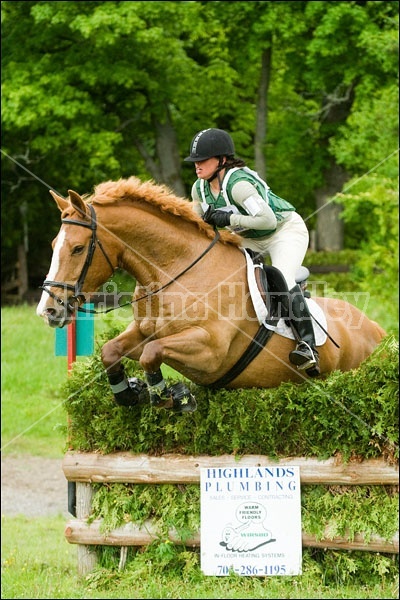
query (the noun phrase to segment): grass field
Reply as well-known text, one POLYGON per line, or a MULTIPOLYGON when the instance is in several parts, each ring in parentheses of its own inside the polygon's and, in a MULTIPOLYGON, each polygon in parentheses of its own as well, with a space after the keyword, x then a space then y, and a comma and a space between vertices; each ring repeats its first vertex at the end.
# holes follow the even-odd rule
POLYGON ((62 399, 59 388, 67 376, 67 357, 56 357, 54 349, 54 331, 44 325, 41 319, 35 315, 35 306, 24 305, 2 308, 2 454, 29 454, 55 458, 62 457, 65 447, 65 432, 66 416, 62 406, 62 399))
POLYGON ((398 597, 397 583, 366 584, 342 583, 335 585, 324 584, 324 573, 304 570, 303 576, 282 578, 230 577, 205 577, 195 568, 182 576, 174 574, 162 576, 153 572, 150 560, 141 573, 97 571, 82 581, 77 575, 77 548, 64 540, 65 521, 60 517, 30 519, 21 516, 12 518, 2 517, 2 599, 140 599, 172 598, 179 599, 206 598, 235 599, 277 598, 296 599, 339 599, 343 598, 364 599, 393 599, 398 597))
MULTIPOLYGON (((82 581, 77 576, 77 548, 65 542, 63 517, 29 518, 22 515, 17 517, 2 516, 2 598, 83 598, 87 599, 108 598, 317 598, 398 598, 398 581, 387 580, 384 573, 364 577, 356 576, 345 581, 326 584, 325 573, 308 566, 306 558, 302 577, 277 578, 233 577, 205 577, 197 567, 183 574, 174 572, 159 575, 152 566, 151 561, 143 562, 142 571, 120 572, 99 569, 82 581)), ((32 455, 62 459, 66 446, 66 415, 63 410, 60 388, 68 376, 66 357, 56 357, 54 353, 54 333, 35 315, 35 306, 2 307, 2 454, 32 455)), ((96 322, 96 331, 102 331, 108 320, 96 322)), ((340 562, 340 551, 336 558, 340 562)))

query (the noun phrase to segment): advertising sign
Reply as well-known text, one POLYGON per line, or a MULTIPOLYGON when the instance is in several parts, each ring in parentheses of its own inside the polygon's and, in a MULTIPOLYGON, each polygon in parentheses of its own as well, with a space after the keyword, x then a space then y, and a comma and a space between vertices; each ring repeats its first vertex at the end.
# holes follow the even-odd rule
POLYGON ((299 466, 279 466, 262 467, 241 467, 201 468, 201 570, 205 575, 224 576, 234 573, 243 576, 299 575, 302 571, 301 505, 299 466))

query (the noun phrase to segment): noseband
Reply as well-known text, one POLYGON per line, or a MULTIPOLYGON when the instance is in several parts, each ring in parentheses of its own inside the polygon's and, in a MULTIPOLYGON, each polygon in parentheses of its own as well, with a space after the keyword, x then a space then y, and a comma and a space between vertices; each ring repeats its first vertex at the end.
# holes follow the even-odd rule
POLYGON ((83 303, 85 298, 82 292, 83 285, 89 268, 92 262, 95 249, 97 244, 105 257, 110 267, 112 272, 114 272, 114 268, 101 243, 96 234, 97 228, 97 224, 95 211, 92 205, 88 204, 90 210, 91 222, 87 223, 78 220, 70 219, 62 219, 62 223, 70 224, 88 228, 92 231, 91 239, 88 250, 85 262, 77 282, 75 285, 49 280, 45 280, 40 288, 46 292, 61 305, 66 307, 69 312, 74 312, 76 302, 78 305, 78 310, 81 310, 79 305, 83 303), (65 290, 70 290, 75 293, 66 302, 60 297, 53 293, 48 287, 58 287, 65 290))

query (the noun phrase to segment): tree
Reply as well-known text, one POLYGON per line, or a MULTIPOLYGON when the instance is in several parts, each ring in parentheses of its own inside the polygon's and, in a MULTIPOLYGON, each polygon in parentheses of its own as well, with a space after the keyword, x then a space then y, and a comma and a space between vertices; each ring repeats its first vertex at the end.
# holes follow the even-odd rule
POLYGON ((344 184, 355 172, 353 164, 347 163, 347 169, 343 168, 345 164, 337 161, 330 142, 341 128, 351 116, 356 98, 379 91, 388 79, 393 80, 397 72, 397 59, 393 42, 387 46, 384 42, 389 37, 392 42, 397 15, 393 3, 369 2, 308 2, 307 7, 307 17, 311 23, 315 21, 315 28, 307 49, 307 69, 305 73, 304 82, 312 93, 320 96, 321 100, 317 136, 318 150, 325 155, 324 182, 315 192, 318 212, 317 229, 318 249, 339 250, 343 247, 343 222, 340 218, 341 208, 340 204, 330 202, 336 193, 342 190, 344 184))
MULTIPOLYGON (((48 182, 47 174, 51 172, 51 182, 46 186, 65 190, 70 187, 89 191, 98 181, 133 174, 165 183, 180 195, 184 195, 185 187, 180 175, 180 134, 186 142, 192 136, 192 123, 181 133, 186 101, 196 108, 189 91, 197 86, 200 68, 184 47, 192 48, 192 40, 218 29, 218 23, 206 23, 206 27, 201 27, 200 8, 196 3, 100 2, 3 2, 3 159, 8 175, 2 183, 10 190, 24 183, 32 187, 33 180, 48 182), (21 156, 21 145, 28 162, 9 162, 9 157, 21 156), (19 163, 32 178, 22 180, 19 163)), ((226 95, 230 95, 230 75, 211 46, 210 58, 204 51, 205 65, 201 68, 205 81, 202 85, 212 91, 213 70, 218 69, 225 81, 226 95)), ((49 203, 41 199, 40 188, 37 196, 30 192, 29 208, 30 232, 35 237, 35 219, 49 203)), ((15 215, 14 224, 19 224, 14 200, 7 193, 3 211, 15 215)), ((211 95, 206 110, 211 110, 221 102, 218 95, 211 95)), ((196 105, 205 100, 201 93, 196 105)), ((6 239, 13 234, 6 229, 6 239)))

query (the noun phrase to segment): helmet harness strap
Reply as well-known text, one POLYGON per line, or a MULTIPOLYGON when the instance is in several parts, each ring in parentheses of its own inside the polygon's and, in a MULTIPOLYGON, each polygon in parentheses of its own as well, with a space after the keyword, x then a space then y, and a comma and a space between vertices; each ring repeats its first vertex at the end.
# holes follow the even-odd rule
POLYGON ((217 168, 214 173, 208 180, 207 180, 210 184, 217 176, 220 189, 221 190, 222 188, 222 179, 220 173, 221 170, 225 169, 225 163, 223 160, 223 156, 219 156, 219 162, 217 168))

